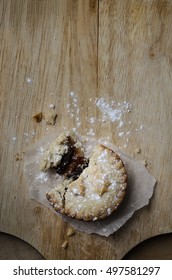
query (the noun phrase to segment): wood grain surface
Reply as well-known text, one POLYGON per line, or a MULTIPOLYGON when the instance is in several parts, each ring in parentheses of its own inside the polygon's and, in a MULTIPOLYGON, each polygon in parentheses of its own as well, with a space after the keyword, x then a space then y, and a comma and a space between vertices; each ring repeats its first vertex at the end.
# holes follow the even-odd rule
POLYGON ((12 234, 26 241, 36 248, 46 259, 120 259, 134 246, 149 237, 172 231, 172 214, 171 210, 172 192, 172 166, 171 162, 172 152, 171 140, 172 136, 171 122, 172 112, 172 1, 168 0, 95 1, 79 0, 0 0, 0 116, 1 120, 0 133, 1 137, 0 152, 1 157, 0 176, 0 231, 12 234), (91 135, 95 133, 95 137, 109 137, 110 141, 121 148, 128 154, 140 160, 146 160, 148 164, 147 169, 158 179, 153 198, 148 206, 140 210, 116 233, 107 238, 78 232, 70 238, 66 237, 68 226, 50 210, 30 199, 27 186, 24 180, 23 172, 24 152, 41 137, 58 129, 70 129, 75 127, 79 133, 91 135), (113 101, 117 103, 127 102, 133 105, 132 111, 124 116, 123 127, 116 122, 102 120, 101 110, 94 103, 101 98, 108 104, 113 101), (50 104, 55 104, 58 116, 55 126, 47 125, 45 121, 37 123, 32 119, 33 115, 39 112, 48 113, 50 104), (64 250, 61 245, 68 238, 68 247, 64 250), (141 154, 135 154, 136 147, 141 149, 141 154), (71 92, 75 92, 77 99, 72 99, 71 92), (90 123, 90 117, 94 119, 96 123, 90 123), (16 153, 21 160, 16 160, 16 153))

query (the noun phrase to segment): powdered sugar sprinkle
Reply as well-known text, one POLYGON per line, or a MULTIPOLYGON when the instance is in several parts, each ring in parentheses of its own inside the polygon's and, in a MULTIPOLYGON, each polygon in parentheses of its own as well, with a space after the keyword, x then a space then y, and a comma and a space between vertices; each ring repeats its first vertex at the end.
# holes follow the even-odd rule
POLYGON ((124 114, 133 108, 133 105, 125 101, 121 103, 119 102, 111 101, 111 103, 107 103, 104 98, 101 98, 96 100, 96 106, 99 108, 103 115, 103 119, 105 120, 109 120, 113 122, 119 122, 119 126, 120 128, 123 124, 122 120, 121 119, 124 114))

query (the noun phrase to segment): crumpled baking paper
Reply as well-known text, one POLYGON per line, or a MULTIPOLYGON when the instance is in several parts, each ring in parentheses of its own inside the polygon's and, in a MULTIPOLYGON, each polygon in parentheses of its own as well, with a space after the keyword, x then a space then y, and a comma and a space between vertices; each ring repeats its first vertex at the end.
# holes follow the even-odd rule
POLYGON ((115 232, 120 228, 131 218, 135 211, 148 204, 151 197, 152 197, 156 180, 148 171, 142 163, 126 155, 111 144, 107 143, 107 141, 101 139, 99 140, 87 138, 78 134, 79 139, 84 143, 86 157, 89 157, 93 149, 98 143, 103 144, 115 151, 121 158, 126 168, 128 176, 128 184, 126 197, 118 209, 108 217, 98 221, 90 222, 80 221, 62 214, 56 212, 46 198, 46 192, 53 188, 62 181, 62 177, 56 174, 51 171, 45 172, 40 171, 40 161, 46 149, 50 144, 60 133, 55 134, 47 135, 34 144, 25 154, 24 174, 25 176, 31 198, 43 204, 57 213, 64 221, 68 223, 77 230, 91 234, 94 233, 104 236, 108 236, 115 232))

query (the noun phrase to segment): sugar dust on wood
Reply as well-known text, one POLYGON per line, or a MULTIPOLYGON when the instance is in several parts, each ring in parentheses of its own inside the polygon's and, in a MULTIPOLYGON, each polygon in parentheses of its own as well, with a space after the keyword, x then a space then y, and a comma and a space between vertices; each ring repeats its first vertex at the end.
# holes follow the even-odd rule
POLYGON ((134 134, 139 132, 139 131, 143 130, 144 126, 139 124, 138 127, 132 128, 130 129, 131 125, 131 121, 126 119, 131 117, 129 115, 134 109, 132 104, 126 101, 120 101, 112 99, 108 100, 103 97, 97 98, 89 98, 88 102, 92 105, 87 107, 87 111, 92 111, 84 117, 83 110, 84 112, 84 107, 79 106, 79 101, 80 95, 75 92, 76 91, 72 91, 68 93, 70 98, 68 104, 66 104, 66 107, 68 115, 71 119, 74 119, 75 123, 74 127, 72 128, 75 132, 82 127, 82 124, 86 122, 88 127, 82 132, 90 137, 95 137, 95 129, 97 128, 97 124, 100 123, 105 126, 108 122, 115 123, 118 135, 124 142, 124 148, 128 147, 127 146, 129 141, 129 137, 134 134), (95 117, 93 112, 98 108, 99 114, 95 117), (127 131, 125 130, 127 125, 127 131))
POLYGON ((133 105, 125 101, 120 103, 121 102, 117 102, 117 103, 113 100, 109 103, 103 98, 101 98, 96 100, 96 105, 102 113, 105 119, 109 120, 113 122, 120 122, 120 124, 118 125, 122 126, 123 124, 121 120, 122 117, 124 113, 129 112, 133 109, 133 105))
POLYGON ((33 82, 33 81, 30 77, 28 77, 27 76, 26 81, 30 86, 33 82))

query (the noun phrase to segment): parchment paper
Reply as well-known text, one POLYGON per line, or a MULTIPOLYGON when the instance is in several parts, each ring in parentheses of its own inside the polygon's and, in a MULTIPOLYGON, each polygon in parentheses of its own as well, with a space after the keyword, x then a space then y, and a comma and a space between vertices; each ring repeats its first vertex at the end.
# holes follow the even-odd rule
POLYGON ((128 219, 131 218, 135 211, 141 208, 149 203, 149 201, 153 194, 154 187, 156 183, 155 179, 140 162, 126 155, 115 147, 115 146, 102 139, 98 140, 94 139, 86 138, 84 136, 78 135, 81 141, 84 142, 85 151, 86 157, 90 156, 94 147, 99 143, 104 144, 118 153, 126 167, 128 178, 127 194, 124 200, 118 209, 108 217, 97 221, 91 222, 79 221, 73 218, 57 213, 49 203, 45 196, 46 192, 55 187, 63 178, 57 174, 50 172, 41 172, 39 164, 45 150, 50 144, 59 134, 60 133, 47 135, 34 144, 25 154, 24 175, 25 173, 26 180, 31 198, 43 204, 54 211, 65 221, 78 230, 89 234, 94 233, 104 236, 108 236, 116 231, 125 224, 128 219))

